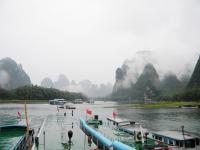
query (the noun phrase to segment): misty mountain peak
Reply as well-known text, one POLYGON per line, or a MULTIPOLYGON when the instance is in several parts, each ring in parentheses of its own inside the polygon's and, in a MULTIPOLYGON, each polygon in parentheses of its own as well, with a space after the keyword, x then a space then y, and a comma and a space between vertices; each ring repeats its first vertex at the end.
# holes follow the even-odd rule
POLYGON ((200 86, 200 56, 195 67, 194 71, 190 80, 187 86, 187 88, 199 88, 200 86))
POLYGON ((147 89, 152 91, 153 94, 158 93, 158 87, 160 82, 158 73, 157 72, 153 65, 153 64, 150 63, 145 66, 143 71, 138 80, 134 86, 134 88, 140 91, 138 96, 140 97, 144 97, 143 96, 147 89))
POLYGON ((0 60, 0 87, 6 89, 13 89, 22 86, 27 85, 31 85, 31 82, 29 77, 23 69, 23 68, 21 64, 17 64, 14 60, 8 57, 0 60))
POLYGON ((53 87, 53 83, 51 79, 48 77, 47 77, 42 80, 40 85, 43 87, 49 88, 53 87))
POLYGON ((149 76, 150 75, 154 75, 152 76, 158 78, 158 74, 152 63, 148 63, 145 67, 142 74, 145 75, 149 76))
POLYGON ((70 83, 68 79, 64 74, 60 74, 57 80, 54 84, 54 87, 58 89, 65 90, 67 89, 67 85, 68 87, 70 83))
POLYGON ((116 73, 116 81, 121 80, 125 79, 124 78, 124 74, 122 69, 121 68, 117 68, 116 73))

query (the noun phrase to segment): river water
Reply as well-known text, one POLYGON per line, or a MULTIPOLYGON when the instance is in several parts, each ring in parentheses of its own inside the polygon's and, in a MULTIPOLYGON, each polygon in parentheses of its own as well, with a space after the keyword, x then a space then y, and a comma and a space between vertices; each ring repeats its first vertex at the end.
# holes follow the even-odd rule
POLYGON ((143 127, 146 128, 157 130, 181 130, 181 126, 184 126, 184 129, 187 131, 193 132, 199 135, 200 135, 200 109, 191 109, 173 108, 164 108, 160 109, 120 109, 116 111, 119 112, 119 116, 122 117, 124 117, 133 120, 137 120, 142 123, 143 127))
MULTIPOLYGON (((196 133, 200 135, 200 109, 183 109, 179 108, 163 109, 140 109, 136 108, 126 109, 116 109, 112 106, 116 106, 116 103, 110 102, 97 102, 93 105, 84 103, 85 104, 77 104, 75 105, 77 109, 74 112, 78 119, 80 117, 85 117, 85 109, 91 109, 94 114, 98 114, 100 119, 106 120, 105 119, 106 116, 111 116, 113 111, 116 111, 118 116, 125 118, 131 119, 132 120, 136 120, 140 122, 144 128, 148 128, 158 130, 180 130, 182 125, 184 124, 185 130, 196 133)), ((48 104, 27 104, 29 120, 31 122, 31 126, 34 127, 40 126, 43 120, 47 115, 54 114, 58 111, 56 107, 48 104)), ((24 116, 24 104, 0 104, 0 125, 11 124, 15 124, 19 122, 19 120, 17 117, 17 111, 21 112, 22 116, 24 116)))

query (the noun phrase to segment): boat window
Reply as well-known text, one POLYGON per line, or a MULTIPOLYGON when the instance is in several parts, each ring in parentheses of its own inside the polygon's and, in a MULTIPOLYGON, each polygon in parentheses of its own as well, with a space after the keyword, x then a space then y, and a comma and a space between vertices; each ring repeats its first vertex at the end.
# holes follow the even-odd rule
POLYGON ((200 143, 200 139, 196 139, 196 145, 199 145, 200 143))
POLYGON ((173 140, 171 139, 169 139, 169 145, 173 145, 173 140))
POLYGON ((155 139, 159 140, 158 139, 158 136, 156 134, 155 139))
POLYGON ((168 143, 168 138, 164 138, 164 143, 168 143))
POLYGON ((162 141, 162 137, 159 136, 159 141, 162 141))
POLYGON ((193 139, 191 140, 186 140, 185 143, 185 147, 188 148, 195 148, 195 140, 193 139))

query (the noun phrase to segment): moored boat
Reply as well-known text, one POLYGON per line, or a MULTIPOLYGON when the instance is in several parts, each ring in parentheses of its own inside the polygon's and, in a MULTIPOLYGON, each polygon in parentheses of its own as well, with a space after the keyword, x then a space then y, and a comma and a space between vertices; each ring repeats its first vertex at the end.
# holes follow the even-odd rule
POLYGON ((52 99, 54 100, 49 100, 49 104, 54 105, 64 105, 67 101, 64 99, 52 99))
POLYGON ((107 138, 102 134, 91 127, 82 119, 80 119, 80 127, 84 133, 88 136, 88 140, 90 143, 90 141, 92 142, 93 141, 100 150, 112 150, 110 149, 119 150, 136 150, 136 149, 122 143, 118 141, 116 141, 112 142, 111 140, 107 138))
POLYGON ((83 100, 81 99, 75 99, 73 103, 76 104, 82 104, 83 102, 83 100))
POLYGON ((18 150, 26 150, 31 148, 34 142, 34 130, 29 130, 27 133, 27 126, 23 125, 2 125, 4 126, 0 126, 0 149, 18 150))
POLYGON ((68 104, 65 104, 65 109, 76 109, 76 107, 72 105, 68 104))
POLYGON ((195 135, 192 133, 184 131, 156 131, 158 132, 153 132, 151 133, 152 139, 153 139, 158 143, 162 143, 167 145, 174 150, 200 150, 200 137, 195 135))
MULTIPOLYGON (((91 124, 92 120, 90 119, 86 121, 82 119, 80 119, 80 126, 82 130, 88 137, 90 139, 96 144, 99 149, 104 149, 103 145, 107 149, 112 150, 110 149, 119 150, 131 149, 138 150, 169 150, 168 146, 164 144, 156 144, 154 140, 147 137, 147 130, 143 129, 139 123, 137 122, 132 121, 118 118, 113 119, 111 117, 107 118, 110 121, 106 123, 104 121, 103 124, 96 127, 97 124, 91 124), (112 146, 108 148, 108 145, 104 145, 106 143, 102 142, 105 140, 106 141, 108 140, 112 142, 112 146), (118 147, 114 146, 116 144, 114 143, 118 143, 118 147), (99 147, 99 142, 96 142, 97 140, 101 142, 99 147), (101 136, 96 136, 97 133, 97 135, 101 134, 101 136), (101 139, 102 135, 104 140, 101 139), (111 120, 112 124, 109 123, 111 120), (121 146, 125 148, 120 148, 121 146)), ((95 120, 97 119, 92 119, 95 120)))

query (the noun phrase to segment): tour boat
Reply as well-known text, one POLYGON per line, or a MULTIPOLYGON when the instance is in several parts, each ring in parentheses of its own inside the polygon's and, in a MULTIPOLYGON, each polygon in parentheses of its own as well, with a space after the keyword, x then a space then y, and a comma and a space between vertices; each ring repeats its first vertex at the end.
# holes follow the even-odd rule
POLYGON ((67 101, 64 99, 52 99, 54 100, 49 100, 49 104, 54 105, 64 105, 67 101))
POLYGON ((162 143, 167 145, 174 150, 200 150, 200 137, 195 135, 192 133, 187 132, 182 130, 183 131, 161 131, 153 132, 151 133, 152 139, 153 139, 158 143, 162 143))

